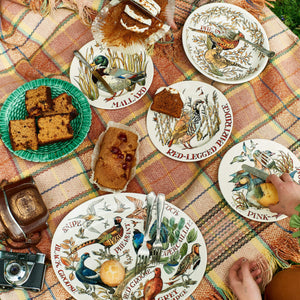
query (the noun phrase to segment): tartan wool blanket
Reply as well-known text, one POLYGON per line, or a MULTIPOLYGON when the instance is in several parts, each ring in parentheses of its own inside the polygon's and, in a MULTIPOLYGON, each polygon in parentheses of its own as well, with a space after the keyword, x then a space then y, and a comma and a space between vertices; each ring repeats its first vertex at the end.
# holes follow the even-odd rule
MULTIPOLYGON (((241 141, 258 138, 267 139, 281 144, 290 150, 300 159, 300 40, 268 9, 264 7, 260 20, 269 39, 270 48, 276 52, 276 56, 270 60, 263 72, 251 81, 241 84, 229 85, 216 82, 199 73, 190 63, 184 52, 181 39, 181 30, 187 16, 200 5, 202 1, 176 0, 175 17, 179 30, 173 33, 174 43, 157 43, 152 50, 151 56, 154 66, 154 76, 153 81, 146 95, 134 104, 119 110, 106 110, 92 107, 92 124, 87 136, 77 149, 64 157, 48 163, 38 163, 24 160, 12 154, 0 139, 0 180, 5 179, 13 181, 32 175, 37 185, 50 214, 48 222, 49 228, 42 233, 42 239, 38 246, 40 250, 50 256, 51 239, 60 221, 73 209, 84 202, 102 194, 89 180, 91 173, 91 155, 99 135, 110 120, 134 127, 140 133, 140 159, 134 179, 128 185, 127 192, 142 193, 146 194, 151 191, 164 193, 167 200, 181 209, 197 224, 205 240, 208 257, 205 274, 200 284, 188 299, 233 299, 233 295, 228 287, 227 274, 230 267, 235 260, 242 256, 260 263, 265 269, 264 279, 267 283, 278 267, 287 267, 289 259, 300 263, 300 250, 297 241, 290 238, 291 232, 288 218, 273 223, 252 221, 241 216, 228 205, 221 192, 218 181, 218 170, 221 160, 229 149, 241 141), (234 119, 234 125, 230 138, 222 149, 216 154, 198 162, 181 162, 170 159, 159 152, 152 143, 148 134, 145 119, 154 94, 157 88, 185 80, 203 81, 217 88, 226 96, 232 108, 234 119)), ((2 0, 0 4, 1 21, 0 27, 0 110, 7 98, 15 89, 27 82, 40 78, 57 78, 70 82, 69 73, 74 50, 79 49, 93 39, 90 27, 83 20, 86 9, 68 9, 61 7, 43 15, 28 7, 29 1, 14 1, 2 0)), ((36 293, 24 290, 0 291, 0 299, 71 299, 58 280, 51 266, 46 271, 45 284, 42 291, 36 293)), ((81 1, 96 10, 101 9, 102 1, 81 1)))

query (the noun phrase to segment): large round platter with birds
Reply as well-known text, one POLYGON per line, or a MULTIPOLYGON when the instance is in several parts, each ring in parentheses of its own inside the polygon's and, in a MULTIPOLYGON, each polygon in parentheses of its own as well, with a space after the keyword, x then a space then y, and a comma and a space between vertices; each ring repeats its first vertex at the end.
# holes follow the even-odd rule
POLYGON ((175 206, 165 201, 161 225, 161 231, 162 252, 159 262, 153 264, 152 259, 153 244, 156 236, 157 216, 155 204, 152 209, 149 235, 146 235, 147 247, 150 251, 150 258, 145 269, 141 272, 136 272, 136 265, 137 253, 144 239, 144 224, 147 213, 147 195, 134 193, 120 193, 100 196, 83 203, 71 211, 59 224, 54 235, 51 247, 51 258, 54 271, 61 284, 76 299, 186 299, 197 287, 204 275, 207 262, 207 252, 204 239, 196 224, 182 211, 175 206))
POLYGON ((259 75, 265 67, 269 58, 250 45, 239 38, 244 38, 269 50, 268 38, 263 28, 256 18, 245 10, 235 5, 224 3, 211 3, 200 7, 193 12, 187 19, 183 27, 182 39, 185 52, 188 58, 195 68, 204 75, 213 80, 224 83, 231 84, 237 84, 249 81, 259 75), (237 34, 233 39, 229 39, 229 35, 237 34))
MULTIPOLYGON (((147 127, 150 138, 159 151, 168 157, 178 161, 187 162, 200 161, 215 154, 223 147, 230 136, 233 124, 233 116, 230 104, 226 98, 219 90, 208 84, 197 81, 183 81, 170 85, 168 88, 179 92, 183 103, 180 117, 178 118, 154 111, 151 105, 148 111, 147 120, 147 127)), ((156 94, 160 92, 159 88, 156 94)))
POLYGON ((147 92, 152 82, 154 72, 153 63, 150 56, 143 51, 132 53, 124 53, 104 47, 93 40, 86 44, 78 51, 83 60, 81 60, 75 55, 72 61, 70 69, 70 77, 72 84, 79 88, 84 94, 88 100, 89 104, 95 107, 105 109, 120 109, 128 106, 140 100, 147 92), (111 89, 109 92, 103 80, 108 84, 111 89))
POLYGON ((251 139, 239 143, 232 147, 224 156, 219 167, 218 178, 221 191, 225 199, 234 210, 243 216, 249 219, 261 222, 274 222, 286 218, 286 216, 281 214, 271 212, 268 206, 272 200, 276 198, 276 188, 270 183, 266 183, 265 178, 261 178, 245 168, 245 164, 249 166, 264 172, 267 176, 270 174, 275 174, 279 176, 284 173, 289 173, 292 179, 296 182, 300 183, 300 163, 296 156, 288 149, 282 145, 270 140, 260 139, 251 139))

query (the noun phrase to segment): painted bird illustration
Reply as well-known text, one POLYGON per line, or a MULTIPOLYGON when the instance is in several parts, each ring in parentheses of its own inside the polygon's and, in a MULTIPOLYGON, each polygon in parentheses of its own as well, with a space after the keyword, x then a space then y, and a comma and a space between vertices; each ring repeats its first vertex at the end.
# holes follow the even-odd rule
POLYGON ((198 243, 193 244, 193 245, 190 253, 186 255, 180 263, 175 274, 170 279, 170 280, 174 280, 175 279, 179 276, 184 275, 188 275, 184 273, 191 267, 193 268, 193 270, 199 265, 200 261, 201 260, 199 251, 200 245, 199 243, 198 243))
POLYGON ((207 43, 207 48, 208 50, 204 53, 204 57, 206 61, 209 65, 212 73, 216 74, 217 75, 221 76, 224 74, 219 70, 231 66, 233 66, 245 69, 243 66, 226 58, 227 57, 220 55, 223 50, 223 48, 217 44, 213 42, 213 41, 210 36, 208 36, 207 43))
MULTIPOLYGON (((233 49, 237 47, 239 43, 239 39, 235 40, 230 39, 225 35, 227 34, 220 34, 220 35, 212 33, 211 31, 198 29, 189 27, 189 29, 191 29, 193 31, 205 34, 209 36, 213 42, 223 49, 224 50, 233 49)), ((241 33, 240 32, 240 37, 244 37, 245 36, 241 33)))
MULTIPOLYGON (((176 123, 172 133, 171 138, 168 144, 170 148, 172 144, 176 144, 181 143, 186 149, 190 149, 194 147, 190 143, 191 141, 198 133, 201 134, 200 130, 202 118, 201 117, 201 109, 205 102, 199 99, 193 105, 191 111, 187 112, 183 112, 181 117, 176 123)), ((197 136, 198 141, 202 136, 197 136)))
POLYGON ((99 237, 86 242, 72 248, 71 250, 71 254, 86 246, 97 243, 102 245, 106 248, 104 249, 109 251, 110 247, 117 243, 122 237, 124 232, 124 230, 121 224, 122 220, 122 218, 118 216, 114 218, 114 221, 115 225, 102 233, 99 237))
POLYGON ((161 278, 161 269, 157 267, 154 271, 154 277, 146 282, 144 288, 144 294, 142 300, 155 300, 155 298, 161 291, 163 286, 163 282, 161 278))
POLYGON ((113 294, 115 290, 111 287, 103 283, 101 279, 99 274, 93 270, 89 268, 84 264, 86 260, 90 257, 90 253, 85 253, 81 256, 80 260, 76 266, 75 273, 76 276, 78 280, 84 284, 87 289, 89 284, 90 285, 98 285, 104 288, 109 290, 109 293, 113 294))
POLYGON ((99 203, 102 199, 98 200, 100 201, 95 201, 90 204, 87 208, 87 213, 85 214, 79 215, 74 219, 83 219, 83 223, 82 226, 86 228, 87 228, 91 225, 96 221, 100 221, 104 220, 104 218, 100 216, 97 215, 95 209, 95 205, 99 203))
MULTIPOLYGON (((107 58, 103 55, 97 55, 93 60, 91 66, 96 68, 97 72, 103 77, 115 92, 128 88, 136 83, 144 80, 146 76, 145 71, 141 71, 136 73, 131 72, 125 69, 113 67, 109 66, 109 62, 107 58)), ((92 77, 93 82, 97 84, 99 88, 106 91, 105 87, 99 82, 95 76, 92 77)))

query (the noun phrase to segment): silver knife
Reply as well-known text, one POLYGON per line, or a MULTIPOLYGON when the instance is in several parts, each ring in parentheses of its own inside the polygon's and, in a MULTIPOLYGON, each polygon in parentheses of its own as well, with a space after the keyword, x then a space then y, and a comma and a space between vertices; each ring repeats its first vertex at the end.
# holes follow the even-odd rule
POLYGON ((242 167, 243 170, 248 172, 257 177, 260 178, 265 181, 268 176, 269 176, 269 174, 265 172, 254 167, 248 166, 250 165, 243 164, 242 167))

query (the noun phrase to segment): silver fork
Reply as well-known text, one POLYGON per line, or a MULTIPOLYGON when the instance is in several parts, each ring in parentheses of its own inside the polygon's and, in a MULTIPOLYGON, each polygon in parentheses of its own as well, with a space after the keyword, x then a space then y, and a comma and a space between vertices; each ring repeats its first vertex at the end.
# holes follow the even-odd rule
POLYGON ((147 214, 146 219, 145 229, 143 242, 141 246, 138 251, 136 259, 135 272, 137 274, 143 271, 145 272, 149 260, 150 254, 150 252, 147 246, 147 241, 149 238, 149 234, 150 226, 152 218, 152 212, 153 206, 156 196, 154 192, 150 192, 146 197, 147 204, 146 211, 147 214))
POLYGON ((265 55, 270 58, 272 58, 275 54, 275 52, 274 51, 270 51, 258 44, 253 43, 246 39, 240 35, 240 32, 236 32, 228 30, 227 32, 226 30, 226 37, 227 37, 231 40, 242 40, 247 43, 251 45, 256 49, 258 50, 265 55))
POLYGON ((162 243, 160 239, 161 229, 162 218, 164 209, 165 199, 165 195, 160 193, 157 197, 156 200, 157 217, 156 232, 156 238, 153 244, 152 251, 152 261, 155 263, 159 263, 160 261, 161 256, 162 252, 162 243))
POLYGON ((276 164, 274 160, 269 156, 265 153, 264 152, 260 152, 256 157, 257 157, 257 159, 261 164, 264 168, 266 168, 270 169, 276 167, 276 164))

